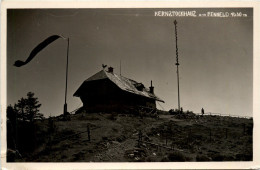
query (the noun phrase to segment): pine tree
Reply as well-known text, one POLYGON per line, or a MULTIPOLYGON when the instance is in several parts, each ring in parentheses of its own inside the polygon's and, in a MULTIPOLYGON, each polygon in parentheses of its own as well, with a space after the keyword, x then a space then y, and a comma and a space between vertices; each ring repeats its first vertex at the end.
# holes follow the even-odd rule
POLYGON ((20 119, 24 120, 22 121, 28 120, 29 122, 33 122, 35 119, 40 118, 42 119, 43 118, 43 114, 39 113, 39 109, 41 105, 38 100, 38 98, 34 97, 34 93, 30 92, 27 93, 27 98, 20 98, 22 99, 18 100, 18 103, 14 105, 14 109, 17 113, 20 119))
POLYGON ((25 109, 28 115, 28 120, 31 122, 35 121, 33 120, 39 117, 42 117, 42 114, 39 113, 39 109, 41 105, 42 104, 39 104, 38 98, 34 97, 34 93, 30 92, 27 93, 26 105, 25 109))
POLYGON ((16 114, 15 110, 12 105, 10 105, 7 107, 7 111, 6 114, 7 112, 7 117, 10 121, 13 125, 16 120, 16 114))
POLYGON ((18 118, 22 119, 24 122, 26 119, 26 115, 25 111, 26 103, 26 99, 25 99, 22 97, 19 101, 18 99, 18 103, 14 105, 14 109, 17 114, 18 118))

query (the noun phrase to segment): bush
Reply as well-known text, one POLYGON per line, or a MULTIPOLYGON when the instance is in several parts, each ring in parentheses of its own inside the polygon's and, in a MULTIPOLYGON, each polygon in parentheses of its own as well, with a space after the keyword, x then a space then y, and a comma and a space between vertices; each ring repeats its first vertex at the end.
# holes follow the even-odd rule
POLYGON ((86 112, 84 107, 83 106, 81 107, 77 110, 76 109, 75 114, 79 114, 84 112, 85 113, 86 112))
POLYGON ((178 110, 176 109, 177 110, 171 109, 170 108, 169 112, 171 115, 175 115, 178 114, 178 110))
POLYGON ((238 161, 252 161, 252 154, 236 154, 235 159, 238 161))
POLYGON ((116 120, 117 118, 118 113, 117 115, 117 113, 113 113, 109 115, 108 118, 108 119, 112 120, 116 120))
POLYGON ((193 159, 191 158, 186 156, 180 152, 173 152, 169 154, 168 157, 169 161, 175 162, 179 162, 190 161, 193 159))
POLYGON ((204 162, 211 161, 213 160, 209 157, 204 155, 197 155, 196 157, 196 161, 204 162))
POLYGON ((161 160, 161 162, 170 162, 169 158, 166 156, 164 156, 161 160))
POLYGON ((156 159, 154 157, 150 156, 148 156, 145 160, 145 162, 156 162, 156 159))
POLYGON ((216 155, 212 155, 212 160, 215 161, 223 161, 224 160, 224 156, 220 154, 214 154, 216 155))
POLYGON ((233 161, 236 159, 234 157, 230 155, 220 154, 214 154, 216 155, 212 155, 212 160, 215 161, 233 161))
POLYGON ((123 135, 122 135, 118 137, 117 136, 116 141, 121 142, 125 141, 126 139, 127 138, 123 135))

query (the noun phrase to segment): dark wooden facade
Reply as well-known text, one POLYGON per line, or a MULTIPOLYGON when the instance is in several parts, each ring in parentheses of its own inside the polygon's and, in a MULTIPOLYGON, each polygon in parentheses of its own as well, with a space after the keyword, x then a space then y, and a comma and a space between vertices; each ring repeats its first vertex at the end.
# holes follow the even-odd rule
MULTIPOLYGON (((140 106, 152 108, 156 108, 156 99, 149 97, 148 97, 124 90, 114 82, 108 77, 107 78, 97 79, 98 80, 85 81, 76 92, 74 96, 80 97, 80 98, 83 103, 83 105, 86 110, 95 112, 98 111, 115 111, 123 109, 127 107, 133 107, 140 106)), ((142 91, 142 88, 137 90, 142 91)), ((107 73, 105 74, 109 74, 111 73, 107 73)), ((150 93, 148 92, 146 91, 146 93, 150 93)))

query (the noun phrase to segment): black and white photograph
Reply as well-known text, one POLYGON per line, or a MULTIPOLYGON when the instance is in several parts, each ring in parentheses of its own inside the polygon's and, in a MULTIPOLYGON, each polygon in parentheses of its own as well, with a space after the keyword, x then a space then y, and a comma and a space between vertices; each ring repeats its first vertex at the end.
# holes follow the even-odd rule
POLYGON ((202 8, 196 7, 182 8, 172 7, 166 8, 132 8, 10 8, 6 8, 6 107, 1 109, 6 111, 5 119, 6 133, 6 151, 5 157, 7 163, 102 163, 195 162, 254 162, 254 129, 256 121, 253 113, 254 51, 254 7, 216 7, 202 8))

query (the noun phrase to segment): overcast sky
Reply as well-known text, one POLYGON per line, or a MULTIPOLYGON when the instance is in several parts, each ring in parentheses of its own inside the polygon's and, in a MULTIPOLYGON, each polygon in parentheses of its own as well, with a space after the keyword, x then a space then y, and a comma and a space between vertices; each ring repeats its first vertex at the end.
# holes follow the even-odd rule
MULTIPOLYGON (((155 88, 155 94, 165 101, 156 108, 167 110, 178 107, 177 92, 177 81, 175 61, 175 42, 173 21, 176 19, 178 23, 178 40, 180 69, 180 95, 181 105, 184 110, 191 110, 199 113, 202 107, 208 112, 246 116, 252 116, 253 80, 253 9, 221 9, 188 9, 189 11, 196 10, 197 14, 209 11, 242 12, 248 17, 164 17, 153 16, 155 11, 167 9, 53 9, 49 10, 45 9, 34 10, 22 9, 8 10, 7 23, 7 104, 13 104, 30 91, 35 93, 42 105, 40 110, 45 116, 62 114, 63 110, 65 86, 66 53, 67 43, 62 39, 57 40, 42 51, 27 65, 19 68, 12 66, 16 60, 25 60, 35 46, 48 37, 55 34, 60 34, 70 38, 68 90, 67 104, 69 112, 83 104, 78 97, 72 97, 74 93, 84 80, 101 70, 103 64, 114 67, 115 72, 119 74, 120 59, 122 64, 122 75, 140 82, 149 87, 151 79, 155 88)), ((176 11, 181 11, 185 9, 170 9, 176 11)))

